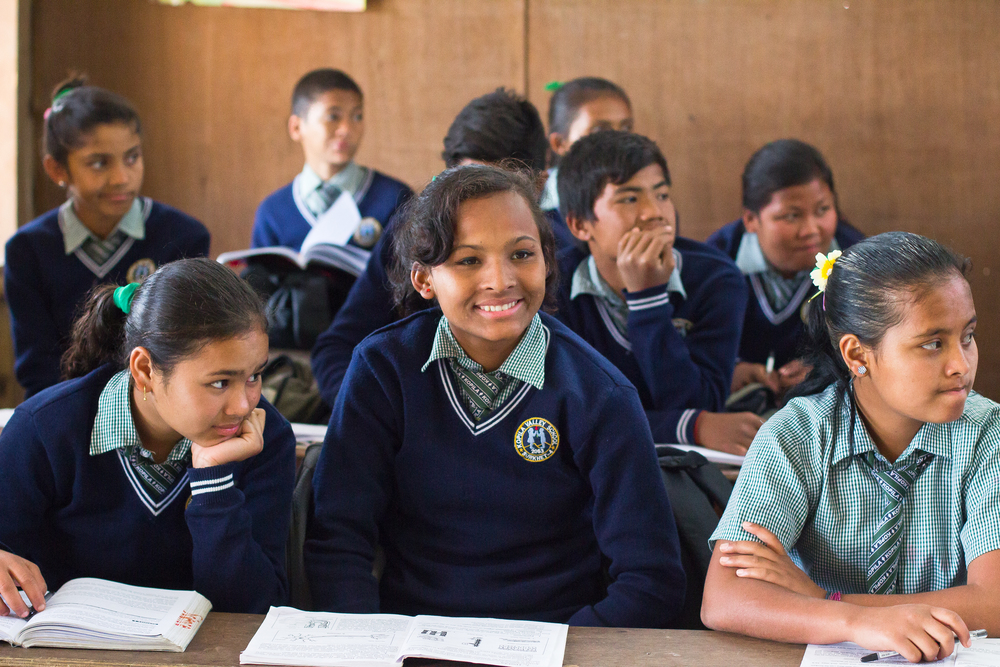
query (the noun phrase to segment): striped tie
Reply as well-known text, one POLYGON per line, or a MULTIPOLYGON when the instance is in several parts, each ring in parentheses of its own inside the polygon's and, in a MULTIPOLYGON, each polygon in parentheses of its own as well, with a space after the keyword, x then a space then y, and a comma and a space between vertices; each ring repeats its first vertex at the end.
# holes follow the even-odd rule
POLYGON ((118 229, 105 240, 98 239, 89 235, 80 248, 99 266, 103 266, 107 261, 121 246, 125 241, 127 237, 125 233, 118 229))
POLYGON ((311 213, 318 217, 326 212, 338 198, 342 192, 341 188, 328 181, 323 183, 310 193, 304 199, 304 204, 311 213))
POLYGON ((451 365, 457 376, 465 398, 473 417, 477 421, 481 420, 483 416, 493 409, 496 398, 502 389, 505 379, 502 374, 496 372, 490 373, 473 371, 465 368, 453 359, 451 365))
POLYGON ((864 456, 871 474, 880 487, 887 502, 870 551, 867 578, 868 590, 870 594, 892 594, 896 589, 901 540, 903 536, 902 523, 903 508, 907 492, 916 478, 933 458, 933 454, 925 453, 917 457, 908 465, 898 469, 892 468, 881 472, 876 470, 875 452, 869 451, 864 456))
POLYGON ((183 475, 188 466, 186 461, 177 460, 157 464, 141 454, 138 446, 133 446, 128 453, 128 461, 138 479, 148 495, 155 503, 170 493, 176 483, 183 475))

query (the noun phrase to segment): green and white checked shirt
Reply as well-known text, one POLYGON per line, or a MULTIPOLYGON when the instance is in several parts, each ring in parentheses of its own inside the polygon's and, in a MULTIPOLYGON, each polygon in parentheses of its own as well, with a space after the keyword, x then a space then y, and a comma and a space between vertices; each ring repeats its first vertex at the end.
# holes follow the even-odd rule
MULTIPOLYGON (((100 395, 98 401, 98 407, 92 432, 89 452, 91 456, 103 454, 117 449, 138 448, 141 457, 153 462, 153 454, 143 447, 132 417, 129 400, 130 375, 127 369, 112 376, 100 395)), ((173 448, 165 461, 169 462, 190 461, 190 451, 192 442, 187 438, 183 438, 173 448)))
MULTIPOLYGON (((547 349, 547 338, 540 316, 536 313, 518 344, 501 366, 493 374, 501 381, 501 387, 493 403, 493 410, 481 415, 480 420, 485 418, 500 406, 525 382, 541 390, 544 384, 545 372, 545 357, 547 349)), ((455 370, 453 364, 457 363, 467 370, 479 373, 483 372, 483 367, 470 358, 454 337, 446 317, 442 316, 439 321, 430 356, 420 371, 425 372, 430 365, 439 358, 449 359, 449 365, 458 385, 463 388, 462 397, 470 413, 475 409, 475 404, 467 394, 461 379, 455 370)))
MULTIPOLYGON (((878 453, 859 416, 855 419, 853 452, 849 441, 850 405, 846 395, 835 413, 836 389, 832 387, 814 396, 794 399, 761 427, 748 453, 731 498, 709 545, 718 540, 757 540, 740 528, 743 521, 753 522, 771 530, 814 582, 824 589, 859 594, 867 593, 866 575, 869 551, 886 502, 861 455, 874 450, 880 471, 890 464, 878 453)), ((924 424, 898 460, 899 467, 924 451, 935 455, 910 488, 903 508, 903 532, 896 593, 909 594, 938 590, 966 583, 967 565, 980 555, 1000 548, 1000 405, 972 392, 960 419, 946 424, 924 424)))

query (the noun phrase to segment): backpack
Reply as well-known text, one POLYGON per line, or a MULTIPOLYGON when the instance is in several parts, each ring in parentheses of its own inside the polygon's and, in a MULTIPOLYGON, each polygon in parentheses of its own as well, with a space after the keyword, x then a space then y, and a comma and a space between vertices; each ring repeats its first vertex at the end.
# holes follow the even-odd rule
POLYGON ((313 491, 312 479, 322 447, 322 443, 313 443, 308 446, 297 473, 292 498, 292 515, 288 540, 286 544, 286 567, 289 590, 289 605, 299 610, 312 610, 312 601, 304 566, 304 544, 311 507, 313 491))
POLYGON ((262 382, 262 395, 290 422, 321 424, 328 423, 331 411, 322 399, 307 362, 285 354, 280 354, 269 360, 261 372, 262 382))
POLYGON ((687 576, 687 586, 682 610, 674 622, 674 627, 688 629, 706 629, 699 618, 706 574, 712 555, 708 542, 728 502, 733 486, 717 467, 697 452, 681 450, 667 445, 656 445, 662 479, 669 497, 679 535, 682 565, 687 576))
POLYGON ((346 299, 347 293, 356 278, 345 272, 333 268, 309 266, 305 269, 289 268, 287 261, 277 261, 266 256, 251 257, 241 275, 266 301, 269 341, 271 348, 310 350, 318 336, 329 327, 337 311, 346 299))

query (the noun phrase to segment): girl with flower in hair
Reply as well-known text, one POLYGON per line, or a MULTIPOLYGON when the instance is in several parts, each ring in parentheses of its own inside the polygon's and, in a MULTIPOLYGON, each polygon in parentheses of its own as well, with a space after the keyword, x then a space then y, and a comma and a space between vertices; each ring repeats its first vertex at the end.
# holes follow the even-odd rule
POLYGON ((894 650, 913 662, 947 657, 958 639, 968 646, 970 628, 986 628, 991 636, 1000 633, 1000 489, 1000 405, 972 391, 977 368, 976 312, 966 274, 969 263, 934 241, 911 233, 891 232, 862 241, 838 256, 820 255, 813 277, 822 292, 810 309, 808 328, 810 373, 787 405, 762 426, 751 446, 730 502, 712 538, 714 553, 706 581, 702 617, 708 627, 782 641, 823 644, 850 640, 873 651, 894 650))

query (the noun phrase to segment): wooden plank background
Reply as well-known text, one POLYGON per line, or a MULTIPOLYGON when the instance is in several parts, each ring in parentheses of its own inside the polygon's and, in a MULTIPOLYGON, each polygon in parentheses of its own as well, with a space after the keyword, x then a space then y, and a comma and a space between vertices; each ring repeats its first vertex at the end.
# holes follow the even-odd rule
MULTIPOLYGON (((301 153, 285 132, 291 86, 302 73, 317 66, 337 66, 355 75, 366 94, 366 136, 358 159, 419 187, 440 169, 441 140, 454 114, 470 99, 504 84, 526 93, 547 114, 546 82, 584 75, 601 75, 622 83, 634 101, 638 130, 659 141, 669 160, 684 234, 699 240, 740 213, 740 172, 750 153, 768 140, 794 135, 817 145, 832 165, 843 212, 868 234, 900 228, 933 236, 974 258, 973 288, 980 318, 978 390, 1000 399, 1000 296, 997 288, 1000 199, 1000 4, 990 0, 516 0, 371 0, 364 14, 162 6, 145 0, 34 0, 32 24, 32 108, 37 121, 47 104, 50 89, 71 67, 89 72, 94 83, 122 92, 136 103, 145 122, 146 193, 201 218, 212 229, 214 253, 245 247, 257 202, 301 169, 301 153)), ((59 192, 36 170, 36 214, 58 204, 59 192)))

